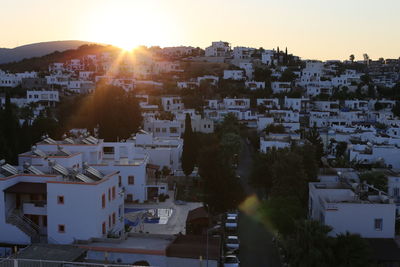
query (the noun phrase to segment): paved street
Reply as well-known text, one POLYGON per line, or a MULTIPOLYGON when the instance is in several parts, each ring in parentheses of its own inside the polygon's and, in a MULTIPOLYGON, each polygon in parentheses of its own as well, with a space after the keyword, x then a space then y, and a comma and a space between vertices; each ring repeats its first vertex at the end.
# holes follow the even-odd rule
MULTIPOLYGON (((242 267, 277 267, 281 266, 277 252, 271 241, 272 237, 271 233, 260 223, 243 213, 240 213, 239 220, 239 236, 241 244, 240 245, 240 252, 239 259, 240 257, 242 267)), ((242 151, 240 157, 240 162, 236 173, 241 176, 242 182, 247 195, 251 195, 257 192, 247 183, 250 176, 252 163, 252 152, 244 140, 242 143, 242 151)))

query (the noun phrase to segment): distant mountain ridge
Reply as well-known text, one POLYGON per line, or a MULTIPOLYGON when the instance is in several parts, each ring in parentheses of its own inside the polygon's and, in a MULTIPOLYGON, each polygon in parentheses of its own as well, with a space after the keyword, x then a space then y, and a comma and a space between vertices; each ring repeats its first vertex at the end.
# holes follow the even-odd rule
POLYGON ((55 41, 35 43, 21 46, 13 48, 0 48, 0 64, 12 62, 19 61, 26 58, 39 57, 49 54, 55 51, 60 51, 60 52, 71 49, 75 49, 82 45, 95 43, 93 42, 82 41, 76 40, 69 40, 65 41, 55 41))

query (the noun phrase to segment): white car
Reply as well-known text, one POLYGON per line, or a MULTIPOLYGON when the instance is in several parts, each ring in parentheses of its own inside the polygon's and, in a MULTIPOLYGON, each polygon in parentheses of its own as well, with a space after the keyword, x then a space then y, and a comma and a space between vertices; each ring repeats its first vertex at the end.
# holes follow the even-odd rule
POLYGON ((237 218, 235 217, 227 217, 226 221, 225 222, 225 227, 228 228, 237 228, 237 218))
POLYGON ((240 244, 238 237, 236 236, 228 236, 226 240, 226 246, 228 249, 232 249, 235 250, 239 248, 239 242, 240 244))
POLYGON ((237 212, 227 212, 226 215, 227 219, 229 217, 235 217, 237 220, 238 214, 237 212))
POLYGON ((224 260, 224 265, 222 266, 227 267, 239 267, 240 262, 238 258, 234 255, 230 255, 226 256, 224 260))

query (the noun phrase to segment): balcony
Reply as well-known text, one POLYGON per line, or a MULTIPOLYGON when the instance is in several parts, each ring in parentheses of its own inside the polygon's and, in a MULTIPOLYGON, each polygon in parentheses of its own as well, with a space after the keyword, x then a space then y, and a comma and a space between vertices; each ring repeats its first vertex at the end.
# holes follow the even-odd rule
POLYGON ((22 210, 23 214, 40 215, 47 215, 47 202, 45 201, 27 201, 29 202, 24 202, 22 206, 22 210))

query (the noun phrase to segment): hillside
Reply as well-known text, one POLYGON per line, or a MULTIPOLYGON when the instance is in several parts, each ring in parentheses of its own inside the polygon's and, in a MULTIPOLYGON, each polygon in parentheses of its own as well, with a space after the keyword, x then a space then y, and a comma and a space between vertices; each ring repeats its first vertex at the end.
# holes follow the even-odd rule
POLYGON ((10 49, 8 48, 0 48, 0 64, 12 62, 19 61, 26 58, 38 57, 49 54, 55 51, 64 51, 70 49, 75 49, 82 45, 91 43, 91 42, 70 40, 71 41, 57 41, 36 43, 25 45, 10 49))
POLYGON ((84 44, 75 49, 70 49, 62 52, 56 51, 46 55, 38 57, 27 58, 20 61, 0 64, 0 70, 3 70, 11 72, 39 71, 47 71, 49 64, 56 62, 64 62, 71 59, 76 58, 80 58, 85 55, 90 54, 97 54, 103 52, 110 51, 114 51, 118 49, 112 46, 108 45, 107 46, 95 44, 84 44))

